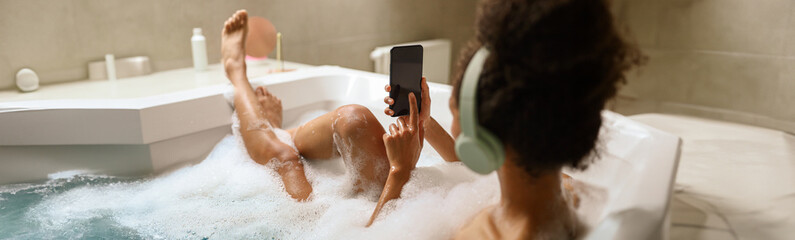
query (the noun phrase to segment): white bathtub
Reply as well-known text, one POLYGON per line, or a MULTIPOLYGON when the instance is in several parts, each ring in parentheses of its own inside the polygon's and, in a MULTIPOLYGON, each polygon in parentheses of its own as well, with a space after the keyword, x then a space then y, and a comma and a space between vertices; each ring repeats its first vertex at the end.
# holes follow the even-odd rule
MULTIPOLYGON (((79 169, 99 173, 121 175, 135 175, 160 172, 188 163, 194 163, 204 158, 215 143, 230 132, 232 108, 227 101, 231 94, 229 85, 217 85, 178 92, 138 98, 118 99, 55 100, 0 103, 0 183, 20 182, 42 179, 55 172, 79 169)), ((611 112, 604 112, 605 121, 601 143, 603 157, 589 167, 587 171, 569 173, 576 179, 606 190, 606 204, 592 205, 585 220, 593 228, 587 239, 665 239, 668 227, 667 210, 676 171, 680 143, 677 137, 649 127, 611 112)), ((252 85, 267 85, 272 92, 283 100, 285 127, 295 126, 300 115, 313 110, 331 110, 341 105, 355 103, 369 107, 384 125, 393 120, 383 114, 383 87, 388 81, 388 76, 337 67, 322 66, 287 73, 270 75, 252 80, 252 85)), ((447 104, 452 90, 446 85, 430 83, 432 116, 448 129, 452 118, 447 104)), ((464 167, 459 164, 452 164, 459 169, 464 167)))

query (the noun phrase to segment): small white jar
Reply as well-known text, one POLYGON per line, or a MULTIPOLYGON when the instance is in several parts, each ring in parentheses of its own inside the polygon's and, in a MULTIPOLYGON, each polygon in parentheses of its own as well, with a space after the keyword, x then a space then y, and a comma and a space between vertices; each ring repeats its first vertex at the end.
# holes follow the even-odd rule
POLYGON ((23 68, 17 72, 16 77, 16 84, 19 89, 24 92, 29 92, 37 90, 39 87, 39 79, 36 73, 32 70, 28 68, 23 68))

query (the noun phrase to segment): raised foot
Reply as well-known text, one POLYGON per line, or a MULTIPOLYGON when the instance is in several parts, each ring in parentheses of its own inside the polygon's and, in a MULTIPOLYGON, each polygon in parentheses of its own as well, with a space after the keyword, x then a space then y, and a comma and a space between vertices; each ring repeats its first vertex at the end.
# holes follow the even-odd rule
POLYGON ((248 29, 248 19, 246 10, 239 10, 225 22, 222 32, 222 44, 221 48, 222 62, 224 65, 227 76, 232 82, 233 84, 237 84, 239 81, 244 80, 246 71, 245 58, 245 41, 248 29))

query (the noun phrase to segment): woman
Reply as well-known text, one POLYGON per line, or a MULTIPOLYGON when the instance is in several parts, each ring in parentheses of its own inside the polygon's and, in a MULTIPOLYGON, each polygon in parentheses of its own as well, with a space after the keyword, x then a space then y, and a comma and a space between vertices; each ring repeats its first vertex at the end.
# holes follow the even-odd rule
MULTIPOLYGON (((616 28, 606 0, 483 0, 479 6, 476 19, 476 37, 464 50, 459 60, 457 75, 452 79, 453 91, 449 106, 453 115, 452 133, 457 137, 455 151, 458 157, 472 169, 481 173, 497 170, 501 189, 500 202, 481 211, 457 233, 456 239, 574 239, 586 232, 573 210, 577 200, 570 192, 571 188, 562 184, 562 167, 585 169, 585 158, 595 151, 595 145, 601 124, 601 113, 606 102, 616 94, 618 84, 623 82, 625 71, 641 63, 643 58, 637 49, 623 40, 616 28)), ((453 149, 434 147, 443 155, 451 153, 453 149)))

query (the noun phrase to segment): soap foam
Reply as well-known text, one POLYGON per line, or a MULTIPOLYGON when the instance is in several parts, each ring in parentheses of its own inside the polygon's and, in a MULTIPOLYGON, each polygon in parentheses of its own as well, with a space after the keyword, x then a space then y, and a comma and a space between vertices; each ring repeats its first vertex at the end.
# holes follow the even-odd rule
MULTIPOLYGON (((304 239, 333 238, 378 239, 388 238, 430 239, 447 238, 465 221, 485 206, 495 203, 499 192, 494 174, 483 177, 475 175, 459 164, 441 164, 415 169, 399 200, 390 201, 371 228, 363 228, 377 203, 364 197, 346 194, 343 177, 338 172, 325 170, 323 164, 307 164, 307 175, 315 190, 309 202, 297 202, 287 195, 280 180, 273 171, 252 161, 234 136, 229 136, 220 142, 208 158, 200 163, 151 180, 102 186, 77 188, 59 195, 48 197, 26 214, 47 229, 62 230, 72 222, 89 221, 94 218, 109 217, 125 228, 133 229, 146 238, 194 238, 198 237, 304 239)), ((440 159, 423 159, 428 162, 440 159)))
POLYGON ((152 179, 95 186, 85 186, 47 197, 27 211, 26 217, 40 226, 43 231, 56 232, 70 236, 81 235, 76 223, 91 226, 98 219, 110 219, 111 224, 144 238, 167 239, 198 238, 351 239, 432 239, 449 238, 465 222, 486 206, 497 202, 499 195, 498 181, 495 174, 481 176, 473 173, 458 163, 446 163, 426 145, 417 168, 404 188, 400 198, 389 202, 371 227, 364 228, 377 203, 362 194, 352 195, 342 160, 308 161, 305 166, 307 176, 314 190, 308 202, 297 202, 288 196, 279 177, 274 171, 251 160, 239 136, 235 134, 220 141, 204 161, 152 179))
MULTIPOLYGON (((218 143, 208 157, 199 164, 188 166, 158 177, 134 181, 117 181, 114 177, 87 175, 51 179, 45 185, 21 184, 11 188, 0 186, 0 194, 40 188, 49 191, 71 181, 83 182, 87 179, 110 179, 112 183, 88 185, 71 189, 62 193, 45 194, 42 201, 27 209, 24 222, 35 224, 39 233, 31 233, 31 238, 43 238, 108 236, 107 232, 98 232, 91 228, 112 228, 111 234, 124 238, 167 239, 193 239, 204 238, 241 239, 449 239, 465 223, 485 207, 498 201, 500 192, 496 174, 477 175, 459 163, 447 163, 426 143, 418 163, 400 197, 387 203, 371 227, 364 228, 377 202, 364 194, 353 194, 348 171, 342 159, 304 162, 306 175, 314 189, 308 202, 297 202, 287 194, 279 177, 272 169, 255 163, 248 155, 238 131, 239 123, 235 117, 233 122, 234 134, 226 137, 218 143)), ((582 201, 592 205, 580 210, 586 210, 586 222, 594 223, 605 200, 589 202, 594 195, 605 195, 600 192, 589 193, 579 192, 582 201)), ((309 111, 294 122, 302 124, 322 114, 317 111, 309 111)), ((283 141, 294 147, 288 132, 274 128, 275 134, 283 141)), ((383 118, 378 120, 384 125, 392 118, 383 118)))

